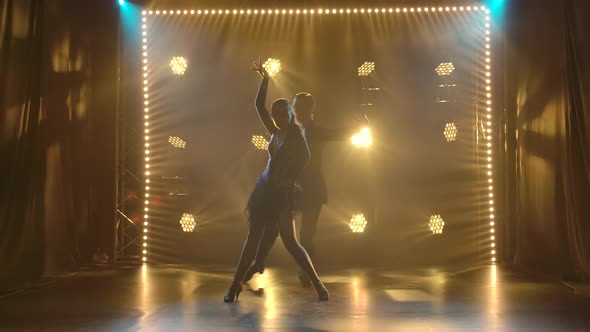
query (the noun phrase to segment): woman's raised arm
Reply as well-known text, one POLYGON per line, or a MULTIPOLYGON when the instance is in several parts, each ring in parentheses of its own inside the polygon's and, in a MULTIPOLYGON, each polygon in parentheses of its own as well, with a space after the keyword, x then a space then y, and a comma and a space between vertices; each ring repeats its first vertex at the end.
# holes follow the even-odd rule
POLYGON ((258 61, 255 61, 250 68, 254 71, 258 72, 262 77, 262 79, 258 91, 255 102, 255 106, 259 116, 263 124, 270 134, 277 133, 278 129, 271 118, 265 106, 266 98, 270 77, 267 71, 262 67, 261 63, 261 59, 259 57, 258 61))

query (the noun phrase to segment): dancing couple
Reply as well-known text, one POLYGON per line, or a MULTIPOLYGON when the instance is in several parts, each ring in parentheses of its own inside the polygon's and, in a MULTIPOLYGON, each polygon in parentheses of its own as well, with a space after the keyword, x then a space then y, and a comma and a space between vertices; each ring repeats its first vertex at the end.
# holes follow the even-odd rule
POLYGON ((224 299, 225 303, 237 301, 244 282, 249 281, 255 273, 264 273, 265 259, 279 234, 284 244, 300 268, 299 279, 304 284, 313 286, 320 301, 329 301, 329 292, 318 277, 308 252, 313 250, 313 238, 322 207, 327 201, 327 191, 321 165, 321 155, 326 142, 346 139, 359 128, 334 129, 318 128, 313 122, 315 103, 313 96, 307 93, 299 93, 295 98, 293 107, 288 99, 282 98, 276 100, 272 103, 270 116, 265 105, 270 76, 258 59, 250 68, 262 77, 255 103, 259 117, 271 136, 268 147, 269 159, 266 167, 256 184, 247 205, 249 226, 248 233, 236 270, 233 281, 224 299), (294 215, 295 205, 301 210, 302 218, 301 237, 305 247, 300 244, 295 235, 294 215), (303 193, 296 195, 300 185, 303 193), (303 126, 303 131, 296 122, 303 126))

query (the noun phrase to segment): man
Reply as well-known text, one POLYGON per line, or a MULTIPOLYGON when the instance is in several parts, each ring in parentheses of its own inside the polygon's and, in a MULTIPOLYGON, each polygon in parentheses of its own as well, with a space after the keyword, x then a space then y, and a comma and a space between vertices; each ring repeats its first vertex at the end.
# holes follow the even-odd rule
MULTIPOLYGON (((293 104, 296 120, 303 130, 311 153, 311 159, 300 176, 298 182, 302 190, 301 194, 296 204, 301 213, 300 241, 311 257, 314 252, 314 237, 323 205, 327 203, 328 199, 327 187, 323 171, 323 151, 327 143, 335 141, 343 141, 348 139, 364 125, 366 125, 367 120, 361 121, 360 125, 352 128, 344 128, 332 129, 319 127, 315 124, 314 119, 316 105, 314 97, 306 92, 300 92, 295 97, 293 104)), ((263 235, 254 264, 249 270, 244 280, 246 282, 250 280, 255 273, 263 273, 264 271, 266 257, 278 235, 276 230, 269 230, 263 235)), ((299 278, 304 287, 309 285, 309 280, 300 270, 299 278)))

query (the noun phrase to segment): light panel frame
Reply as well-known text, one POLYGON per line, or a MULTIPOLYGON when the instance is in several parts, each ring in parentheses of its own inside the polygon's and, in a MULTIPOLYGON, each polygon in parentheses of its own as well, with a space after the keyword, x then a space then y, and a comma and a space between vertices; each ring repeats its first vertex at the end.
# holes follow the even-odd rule
POLYGON ((150 135, 150 97, 149 93, 150 85, 149 77, 150 73, 148 50, 148 18, 161 15, 309 15, 341 15, 410 14, 473 12, 481 12, 482 22, 485 27, 485 33, 482 37, 485 45, 481 55, 484 65, 482 69, 483 77, 483 85, 485 89, 485 121, 483 127, 487 155, 485 171, 487 181, 485 189, 489 198, 489 233, 490 259, 492 263, 496 262, 496 245, 494 192, 493 165, 493 120, 492 116, 493 110, 491 72, 492 67, 491 26, 490 10, 485 6, 478 4, 470 6, 443 6, 399 7, 341 8, 290 8, 278 9, 256 8, 216 9, 147 9, 142 11, 141 22, 142 32, 142 86, 143 96, 145 144, 145 191, 142 251, 142 262, 148 263, 149 233, 149 201, 151 176, 150 135))

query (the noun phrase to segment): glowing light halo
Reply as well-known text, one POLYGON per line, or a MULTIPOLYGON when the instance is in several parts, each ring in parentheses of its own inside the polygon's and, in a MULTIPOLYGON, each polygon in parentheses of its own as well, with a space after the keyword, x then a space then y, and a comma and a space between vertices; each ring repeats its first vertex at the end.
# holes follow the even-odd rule
POLYGON ((373 142, 371 133, 370 128, 366 127, 363 127, 358 133, 354 134, 351 138, 351 142, 355 147, 360 148, 367 148, 371 146, 373 142))
POLYGON ((280 60, 273 58, 268 58, 267 60, 262 66, 268 73, 271 77, 275 77, 281 70, 282 68, 280 60))
POLYGON ((455 124, 456 123, 450 122, 452 123, 447 123, 445 124, 445 128, 443 132, 445 138, 447 142, 453 142, 457 139, 458 130, 455 124))
POLYGON ((188 213, 184 213, 179 221, 179 223, 184 232, 193 232, 196 225, 195 219, 193 215, 193 214, 188 213))
POLYGON ((442 234, 444 227, 445 223, 441 215, 437 214, 438 215, 433 215, 431 216, 429 221, 428 226, 430 230, 433 234, 438 235, 442 234))
POLYGON ((176 148, 182 149, 186 148, 186 141, 185 141, 179 137, 175 136, 170 136, 168 140, 169 143, 176 148))
POLYGON ((269 143, 264 136, 260 135, 253 135, 251 141, 254 146, 259 150, 267 150, 268 148, 269 143))
POLYGON ((363 233, 367 224, 367 221, 364 215, 365 214, 360 213, 358 214, 354 214, 351 218, 349 222, 349 227, 353 233, 363 233))
POLYGON ((373 62, 365 62, 365 63, 361 65, 358 69, 358 76, 369 76, 375 69, 375 63, 373 62))
POLYGON ((448 76, 452 74, 455 69, 455 67, 453 63, 451 62, 445 62, 447 63, 442 63, 437 66, 435 70, 438 75, 441 76, 448 76))
POLYGON ((184 57, 180 56, 173 56, 169 63, 169 66, 173 74, 177 76, 181 76, 184 75, 188 67, 188 63, 186 59, 184 57))

